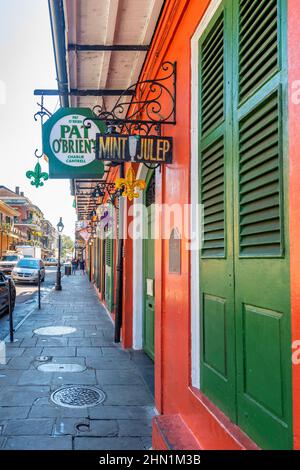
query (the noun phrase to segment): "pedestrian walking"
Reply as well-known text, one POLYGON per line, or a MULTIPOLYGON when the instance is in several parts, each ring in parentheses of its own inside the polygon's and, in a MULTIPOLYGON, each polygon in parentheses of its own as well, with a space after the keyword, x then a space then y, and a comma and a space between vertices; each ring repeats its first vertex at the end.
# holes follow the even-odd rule
POLYGON ((82 259, 79 264, 80 264, 80 270, 82 275, 86 274, 85 273, 85 261, 86 260, 82 259))
POLYGON ((77 260, 73 258, 71 262, 72 268, 72 274, 75 275, 76 275, 77 265, 77 260))

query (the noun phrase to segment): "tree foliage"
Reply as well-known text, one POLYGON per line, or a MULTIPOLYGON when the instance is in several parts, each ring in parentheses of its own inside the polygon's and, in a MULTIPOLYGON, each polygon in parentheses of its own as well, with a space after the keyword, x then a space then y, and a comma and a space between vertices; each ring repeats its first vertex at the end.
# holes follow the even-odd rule
POLYGON ((62 257, 65 258, 67 253, 72 253, 74 249, 74 243, 72 239, 68 236, 66 235, 62 235, 61 241, 61 245, 62 257))

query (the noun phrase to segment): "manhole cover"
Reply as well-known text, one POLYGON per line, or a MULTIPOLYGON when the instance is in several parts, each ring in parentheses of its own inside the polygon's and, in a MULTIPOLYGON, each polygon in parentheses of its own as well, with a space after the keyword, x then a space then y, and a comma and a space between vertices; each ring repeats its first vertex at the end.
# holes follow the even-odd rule
POLYGON ((46 363, 48 364, 43 364, 38 366, 38 370, 46 372, 81 372, 85 370, 85 367, 79 364, 74 364, 54 363, 46 363))
POLYGON ((73 333, 77 330, 76 329, 75 327, 61 326, 51 326, 47 327, 44 327, 34 330, 34 333, 38 335, 57 336, 69 334, 73 333))
POLYGON ((70 386, 63 387, 53 392, 51 396, 51 400, 56 404, 64 407, 75 408, 82 408, 89 407, 97 405, 101 403, 105 400, 105 395, 103 391, 95 387, 80 385, 70 386))

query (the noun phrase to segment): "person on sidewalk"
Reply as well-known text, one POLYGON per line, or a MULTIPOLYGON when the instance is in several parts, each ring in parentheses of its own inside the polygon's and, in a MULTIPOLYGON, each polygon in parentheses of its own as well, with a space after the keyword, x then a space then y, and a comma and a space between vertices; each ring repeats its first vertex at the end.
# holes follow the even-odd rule
POLYGON ((80 263, 80 270, 82 275, 86 274, 85 273, 85 260, 83 259, 81 259, 79 265, 80 263))
POLYGON ((77 265, 77 261, 74 257, 71 262, 72 268, 72 274, 75 275, 76 275, 77 265))

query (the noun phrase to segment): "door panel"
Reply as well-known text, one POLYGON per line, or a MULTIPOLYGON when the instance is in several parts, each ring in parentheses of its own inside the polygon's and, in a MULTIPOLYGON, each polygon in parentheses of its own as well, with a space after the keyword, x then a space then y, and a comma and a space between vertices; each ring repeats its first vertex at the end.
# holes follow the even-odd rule
POLYGON ((201 382, 203 392, 231 418, 236 420, 236 374, 235 351, 233 263, 233 234, 230 228, 233 223, 232 200, 232 150, 230 122, 232 113, 231 98, 231 83, 229 79, 229 67, 224 52, 224 48, 231 48, 231 41, 226 38, 225 29, 230 27, 230 14, 222 5, 216 13, 209 27, 201 39, 199 45, 199 65, 200 87, 199 92, 200 114, 200 140, 199 144, 200 156, 199 168, 200 188, 200 202, 202 206, 202 244, 200 269, 201 303, 201 382))
POLYGON ((203 359, 205 364, 219 374, 226 380, 227 376, 226 345, 226 300, 222 298, 205 294, 204 296, 203 315, 204 347, 204 355, 203 359))
POLYGON ((234 420, 263 448, 272 449, 292 448, 291 407, 291 374, 288 233, 287 207, 286 198, 288 193, 286 129, 287 117, 286 64, 285 12, 286 2, 282 0, 238 0, 225 0, 199 43, 200 65, 200 138, 199 142, 200 172, 200 200, 203 205, 203 240, 200 267, 201 323, 202 352, 201 365, 202 389, 224 412, 234 420))
POLYGON ((236 163, 234 167, 234 218, 237 222, 234 226, 234 251, 237 365, 237 388, 238 424, 265 449, 292 449, 291 402, 291 359, 288 236, 288 227, 286 199, 288 192, 287 168, 288 154, 285 136, 287 132, 286 49, 285 12, 286 4, 285 0, 253 1, 250 6, 245 0, 240 0, 238 9, 233 1, 233 16, 240 19, 236 26, 233 77, 238 77, 238 93, 234 94, 234 121, 233 138, 236 163))
POLYGON ((146 198, 147 216, 147 238, 144 239, 143 247, 144 277, 144 307, 143 346, 144 350, 154 361, 154 339, 155 317, 155 311, 154 307, 155 303, 155 294, 154 290, 155 278, 155 254, 154 247, 155 249, 154 239, 152 237, 155 220, 155 215, 152 204, 155 202, 155 177, 154 173, 148 184, 145 197, 146 198))
POLYGON ((102 300, 105 296, 105 238, 103 238, 100 240, 101 252, 100 271, 101 290, 102 298, 102 300))

